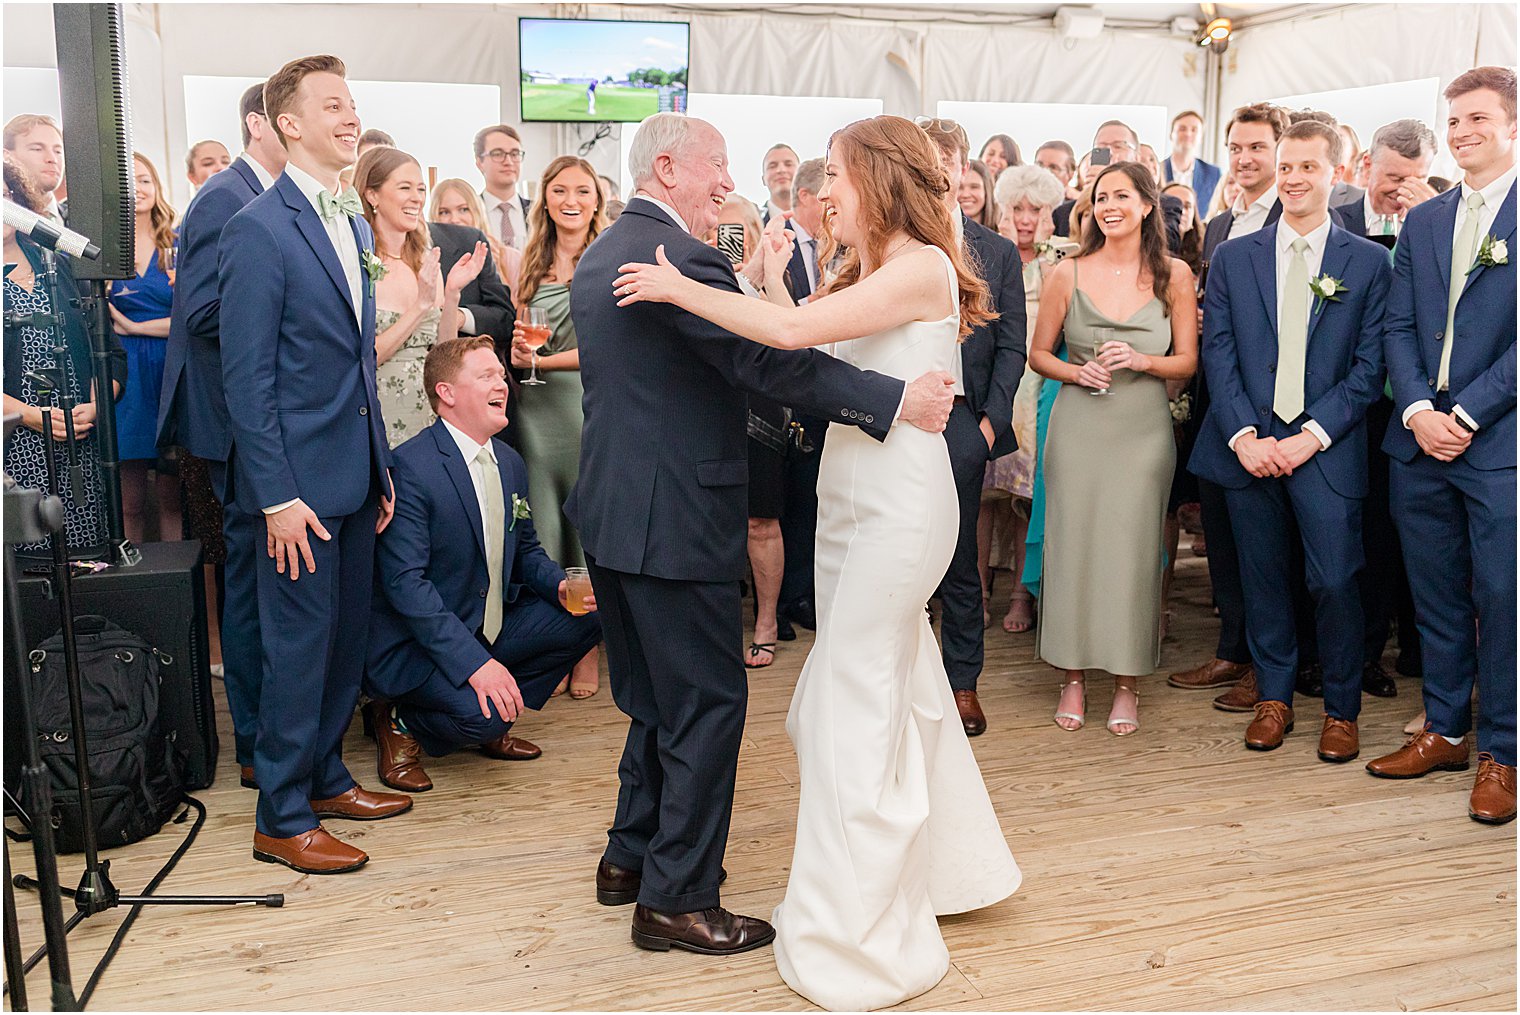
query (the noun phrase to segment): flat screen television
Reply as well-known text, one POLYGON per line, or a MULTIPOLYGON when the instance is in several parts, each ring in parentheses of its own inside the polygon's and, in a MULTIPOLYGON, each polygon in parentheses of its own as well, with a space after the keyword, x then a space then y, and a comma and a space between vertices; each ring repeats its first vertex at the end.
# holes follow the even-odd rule
POLYGON ((519 18, 521 120, 528 122, 638 122, 659 111, 686 111, 690 25, 683 22, 623 21, 519 18))

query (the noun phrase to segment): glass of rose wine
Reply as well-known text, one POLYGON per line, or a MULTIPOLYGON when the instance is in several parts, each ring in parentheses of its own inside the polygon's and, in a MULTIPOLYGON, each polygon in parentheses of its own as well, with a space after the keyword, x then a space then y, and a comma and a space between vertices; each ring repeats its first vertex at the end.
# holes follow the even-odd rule
POLYGON ((525 307, 519 312, 518 321, 522 329, 524 340, 533 354, 530 375, 520 383, 527 385, 541 385, 545 383, 537 374, 537 350, 547 342, 552 332, 548 322, 546 309, 537 307, 525 307))

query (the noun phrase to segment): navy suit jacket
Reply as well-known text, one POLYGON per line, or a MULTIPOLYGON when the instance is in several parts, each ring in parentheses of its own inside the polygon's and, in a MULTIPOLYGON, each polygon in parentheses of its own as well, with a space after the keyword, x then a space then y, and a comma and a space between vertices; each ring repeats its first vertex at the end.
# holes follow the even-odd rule
MULTIPOLYGON (((511 337, 515 313, 509 290, 502 281, 492 255, 488 249, 479 275, 460 292, 460 307, 470 310, 475 322, 476 334, 492 336, 496 341, 498 350, 510 351, 511 337)), ((487 236, 478 229, 445 223, 430 222, 428 226, 433 244, 440 250, 440 270, 444 279, 462 256, 473 251, 476 242, 484 242, 487 236)))
MULTIPOLYGON (((1450 362, 1449 387, 1452 404, 1459 405, 1480 426, 1462 458, 1475 468, 1487 470, 1516 467, 1516 278, 1513 260, 1516 228, 1516 188, 1512 184, 1488 231, 1511 249, 1509 264, 1476 267, 1467 275, 1454 318, 1456 337, 1450 362)), ((1397 421, 1413 402, 1434 399, 1448 306, 1454 225, 1462 188, 1456 187, 1409 210, 1394 253, 1394 279, 1387 312, 1385 350, 1397 421)), ((1382 450, 1405 463, 1422 453, 1411 431, 1396 422, 1388 427, 1382 450)))
MULTIPOLYGON (((397 494, 396 514, 378 539, 367 678, 371 693, 394 699, 420 686, 435 668, 458 687, 492 656, 477 634, 483 624, 489 580, 483 523, 468 464, 441 419, 395 449, 392 477, 397 494)), ((513 496, 528 502, 527 470, 522 458, 506 444, 492 438, 507 519, 502 567, 504 607, 516 602, 525 587, 544 600, 557 603, 559 585, 566 574, 540 546, 531 516, 511 521, 513 496)))
POLYGON ((746 563, 747 501, 747 390, 825 420, 859 426, 874 438, 884 441, 904 395, 903 380, 859 370, 816 350, 783 351, 746 341, 673 305, 646 302, 618 308, 612 284, 624 262, 653 262, 657 245, 664 245, 669 260, 686 276, 725 291, 740 292, 733 269, 720 252, 689 235, 653 203, 634 198, 619 218, 581 256, 571 294, 571 311, 580 338, 584 423, 578 481, 564 509, 596 564, 617 571, 683 581, 726 582, 742 579, 746 563))
MULTIPOLYGON (((1324 428, 1332 446, 1314 455, 1305 467, 1319 469, 1331 488, 1344 497, 1366 497, 1368 444, 1365 418, 1368 409, 1381 394, 1383 375, 1382 338, 1384 311, 1392 275, 1385 249, 1331 224, 1319 273, 1339 279, 1347 289, 1334 301, 1311 297, 1304 395, 1306 416, 1324 428)), ((1227 444, 1232 435, 1249 426, 1261 437, 1271 432, 1278 352, 1276 239, 1280 223, 1221 245, 1214 255, 1204 310, 1204 364, 1211 393, 1211 403, 1189 465, 1194 474, 1228 488, 1244 488, 1252 479, 1227 444)))
POLYGON ((985 415, 995 434, 989 457, 997 458, 1018 449, 1012 426, 1012 400, 1025 369, 1027 333, 1022 264, 1014 244, 997 233, 967 219, 962 212, 966 249, 971 253, 977 271, 990 289, 993 308, 1000 316, 974 329, 961 345, 962 369, 967 405, 978 418, 985 415))
MULTIPOLYGON (((788 291, 794 302, 799 303, 804 299, 812 295, 813 289, 809 280, 802 241, 798 240, 794 247, 787 271, 785 280, 788 291)), ((796 234, 789 220, 784 227, 787 232, 796 234)), ((813 239, 815 255, 819 241, 815 236, 813 239)), ((819 277, 822 281, 822 267, 818 264, 819 277)))
POLYGON ((229 459, 232 437, 223 385, 219 332, 218 245, 225 224, 264 190, 257 175, 240 157, 205 182, 188 207, 180 227, 175 286, 156 438, 160 447, 180 445, 198 457, 223 463, 229 459))
MULTIPOLYGON (((230 219, 219 244, 220 327, 224 385, 236 456, 236 489, 239 506, 249 515, 299 497, 320 517, 339 517, 359 511, 368 497, 372 481, 389 497, 389 453, 376 387, 375 304, 370 282, 362 285, 358 320, 342 265, 314 207, 288 175, 282 175, 273 186, 230 219)), ((372 251, 372 233, 361 216, 349 220, 360 252, 372 251)))
MULTIPOLYGON (((1220 167, 1195 157, 1192 175, 1192 187, 1196 196, 1197 208, 1207 209, 1222 176, 1220 167)), ((1170 156, 1163 159, 1164 182, 1168 184, 1174 182, 1174 174, 1170 156)))

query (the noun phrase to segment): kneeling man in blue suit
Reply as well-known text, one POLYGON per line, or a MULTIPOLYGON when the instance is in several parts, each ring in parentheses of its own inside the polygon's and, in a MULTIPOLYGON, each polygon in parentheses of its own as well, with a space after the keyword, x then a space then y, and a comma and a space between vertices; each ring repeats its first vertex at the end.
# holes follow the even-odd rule
MULTIPOLYGON (((437 757, 463 747, 479 746, 489 756, 511 760, 537 757, 537 749, 511 736, 510 727, 524 708, 540 709, 574 664, 601 641, 600 622, 593 612, 570 613, 566 603, 566 573, 538 543, 529 506, 526 466, 518 453, 492 436, 505 427, 508 390, 504 370, 489 336, 441 341, 427 354, 423 384, 438 421, 394 450, 393 482, 398 492, 396 515, 378 541, 366 691, 372 699, 367 715, 376 735, 380 779, 391 787, 417 793, 433 785, 419 763, 420 750, 437 757)), ((595 610, 594 597, 587 596, 580 610, 595 610)))

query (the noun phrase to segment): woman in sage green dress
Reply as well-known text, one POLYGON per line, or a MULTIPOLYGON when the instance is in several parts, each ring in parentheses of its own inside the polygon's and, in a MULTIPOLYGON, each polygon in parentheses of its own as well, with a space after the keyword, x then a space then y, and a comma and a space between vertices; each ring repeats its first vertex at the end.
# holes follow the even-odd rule
POLYGON ((1085 669, 1114 673, 1116 693, 1106 728, 1120 737, 1139 731, 1137 677, 1153 672, 1159 660, 1158 626, 1163 568, 1163 523, 1176 456, 1165 381, 1190 377, 1197 365, 1197 317, 1192 273, 1183 262, 1168 256, 1157 188, 1145 166, 1127 161, 1106 168, 1093 184, 1093 210, 1076 255, 1060 262, 1047 278, 1029 361, 1041 375, 1063 383, 1051 414, 1043 461, 1047 497, 1037 650, 1042 658, 1064 672, 1056 721, 1064 730, 1079 730, 1085 722, 1085 669), (1060 360, 1053 351, 1063 334, 1070 362, 1060 360))
MULTIPOLYGON (((541 385, 523 384, 515 414, 520 449, 528 470, 529 492, 536 534, 548 555, 563 566, 585 566, 584 553, 577 533, 562 511, 577 477, 583 424, 581 380, 577 337, 570 311, 570 289, 579 257, 605 226, 604 200, 595 169, 583 159, 561 155, 547 166, 528 216, 529 239, 522 256, 516 300, 520 313, 513 337, 512 366, 536 371, 541 385), (551 335, 537 351, 528 348, 522 331, 521 310, 525 307, 544 310, 551 335)), ((593 649, 567 677, 571 698, 582 699, 595 694, 599 686, 597 649, 593 649)))

